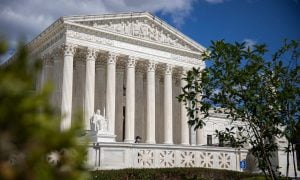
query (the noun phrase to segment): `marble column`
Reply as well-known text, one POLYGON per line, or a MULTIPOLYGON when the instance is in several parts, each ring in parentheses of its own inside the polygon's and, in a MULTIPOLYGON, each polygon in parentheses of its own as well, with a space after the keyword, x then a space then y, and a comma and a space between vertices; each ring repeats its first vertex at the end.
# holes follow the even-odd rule
POLYGON ((42 90, 44 86, 46 81, 45 82, 46 78, 45 76, 46 74, 46 68, 47 70, 46 65, 46 59, 42 58, 42 66, 40 74, 40 83, 38 89, 41 90, 42 90))
POLYGON ((97 53, 95 49, 89 48, 87 49, 86 62, 85 81, 85 89, 84 108, 85 126, 85 130, 91 130, 90 123, 91 125, 91 119, 93 116, 94 111, 95 89, 95 64, 97 53))
POLYGON ((206 144, 204 133, 204 128, 203 130, 204 126, 201 130, 199 127, 196 131, 196 144, 198 145, 202 145, 206 144))
POLYGON ((53 64, 53 60, 52 60, 50 55, 48 54, 47 54, 42 57, 42 66, 41 77, 42 75, 41 80, 41 89, 43 88, 45 84, 49 81, 51 77, 50 76, 50 68, 52 68, 53 64))
POLYGON ((45 68, 44 67, 44 57, 40 57, 40 58, 42 62, 41 65, 42 63, 41 70, 40 68, 37 72, 37 76, 35 78, 35 89, 37 92, 41 91, 42 87, 43 72, 45 68))
POLYGON ((53 102, 54 107, 60 107, 61 109, 62 95, 62 79, 61 77, 64 70, 63 69, 64 57, 66 56, 63 57, 61 52, 60 50, 62 49, 55 49, 53 53, 53 76, 54 92, 52 99, 52 104, 53 102))
POLYGON ((125 137, 124 141, 129 143, 133 143, 135 139, 134 137, 135 125, 135 72, 136 58, 131 56, 129 56, 127 63, 127 67, 126 90, 126 104, 125 123, 125 137))
POLYGON ((164 144, 173 144, 173 125, 172 120, 173 122, 172 101, 172 65, 168 64, 166 64, 164 78, 164 144))
MULTIPOLYGON (((185 145, 189 145, 189 132, 188 117, 187 113, 186 104, 183 102, 181 102, 181 144, 185 145)), ((181 76, 181 86, 182 88, 186 86, 187 84, 188 83, 184 80, 182 78, 184 78, 186 71, 183 71, 181 76)), ((181 92, 183 93, 183 89, 181 92)))
POLYGON ((61 130, 63 131, 67 130, 71 127, 72 101, 73 80, 73 57, 75 53, 75 46, 71 44, 68 44, 64 45, 64 54, 63 65, 62 94, 62 98, 61 111, 62 115, 61 130))
MULTIPOLYGON (((204 129, 199 127, 196 131, 196 144, 198 145, 202 145, 206 144, 205 136, 204 133, 204 129)), ((201 102, 202 97, 201 94, 198 94, 197 96, 197 100, 198 98, 201 102)), ((200 112, 198 115, 199 119, 202 119, 203 117, 203 116, 200 112)), ((199 102, 197 105, 199 109, 201 108, 201 104, 199 102)))
POLYGON ((108 129, 110 134, 113 135, 115 134, 115 107, 116 87, 116 66, 117 54, 115 53, 109 53, 108 58, 107 65, 107 69, 106 94, 106 117, 108 121, 108 129))
POLYGON ((151 144, 155 144, 156 140, 155 142, 155 74, 156 64, 154 61, 150 61, 148 62, 147 75, 147 111, 146 126, 147 126, 146 141, 144 142, 151 144))
POLYGON ((195 126, 190 126, 190 139, 189 137, 190 141, 190 145, 195 146, 196 144, 196 131, 194 129, 195 126))

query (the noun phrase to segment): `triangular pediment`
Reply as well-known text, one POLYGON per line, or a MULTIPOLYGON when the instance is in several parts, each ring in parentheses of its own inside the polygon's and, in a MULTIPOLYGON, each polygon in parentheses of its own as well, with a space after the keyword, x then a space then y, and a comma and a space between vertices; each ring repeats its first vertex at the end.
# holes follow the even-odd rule
POLYGON ((64 21, 68 21, 74 23, 95 28, 103 31, 107 31, 147 41, 173 47, 190 51, 198 52, 202 52, 205 48, 203 47, 163 21, 156 17, 148 13, 127 13, 123 14, 113 14, 109 15, 89 16, 82 16, 64 17, 64 21))

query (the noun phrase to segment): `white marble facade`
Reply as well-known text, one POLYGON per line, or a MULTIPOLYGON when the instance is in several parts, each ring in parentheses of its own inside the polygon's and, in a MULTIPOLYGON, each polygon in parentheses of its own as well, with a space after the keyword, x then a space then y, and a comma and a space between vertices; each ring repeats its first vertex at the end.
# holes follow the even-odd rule
POLYGON ((214 135, 216 129, 221 130, 231 126, 230 120, 221 115, 216 115, 208 118, 204 129, 194 131, 187 124, 188 119, 184 105, 179 103, 176 98, 181 92, 181 88, 186 82, 181 79, 185 72, 193 67, 204 68, 204 64, 200 57, 205 48, 158 18, 148 13, 125 13, 119 14, 61 17, 27 45, 32 55, 40 57, 43 61, 43 68, 40 76, 37 81, 37 88, 41 88, 48 81, 53 82, 54 88, 51 103, 62 113, 61 127, 62 131, 68 130, 74 121, 75 112, 82 112, 84 119, 84 127, 91 140, 88 164, 95 168, 105 169, 109 168, 148 167, 207 167, 236 170, 240 171, 239 161, 246 158, 247 151, 211 146, 203 147, 198 145, 207 145, 210 137, 212 145, 218 145, 218 140, 214 135), (136 135, 142 138, 140 144, 134 144, 136 135))
POLYGON ((87 132, 93 131, 93 115, 98 109, 103 112, 105 110, 108 126, 107 135, 113 136, 112 141, 133 143, 136 136, 141 136, 141 142, 152 144, 190 144, 191 140, 185 108, 176 100, 176 96, 180 94, 184 82, 181 79, 186 70, 196 67, 204 68, 204 64, 200 58, 201 53, 206 49, 156 17, 148 13, 126 13, 122 14, 91 16, 84 16, 62 17, 55 22, 43 32, 28 45, 33 55, 41 56, 43 63, 43 69, 39 84, 39 88, 45 81, 52 81, 55 88, 51 102, 60 110, 62 115, 61 130, 67 130, 72 125, 72 118, 75 112, 82 112, 85 120, 84 126, 87 132))

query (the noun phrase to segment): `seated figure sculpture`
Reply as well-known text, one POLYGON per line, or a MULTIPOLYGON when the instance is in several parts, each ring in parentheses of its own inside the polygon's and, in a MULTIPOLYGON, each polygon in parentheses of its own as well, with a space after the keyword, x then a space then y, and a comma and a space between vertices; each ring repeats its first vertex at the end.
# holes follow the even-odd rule
POLYGON ((94 126, 94 131, 98 131, 96 132, 101 133, 107 132, 107 121, 104 114, 104 116, 101 115, 101 112, 98 108, 95 114, 94 112, 94 115, 92 119, 92 122, 94 126))

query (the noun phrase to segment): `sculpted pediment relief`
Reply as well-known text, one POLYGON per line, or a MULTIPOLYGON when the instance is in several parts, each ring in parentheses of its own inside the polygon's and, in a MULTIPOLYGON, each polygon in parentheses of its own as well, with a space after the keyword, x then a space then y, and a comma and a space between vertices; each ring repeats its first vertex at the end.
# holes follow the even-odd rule
POLYGON ((151 19, 144 17, 139 18, 123 18, 119 19, 115 18, 113 19, 109 19, 85 21, 79 21, 75 22, 84 25, 91 26, 95 28, 128 36, 138 38, 144 40, 150 41, 161 44, 191 51, 195 51, 199 52, 199 50, 192 45, 181 36, 178 35, 173 31, 167 28, 155 21, 151 19))

